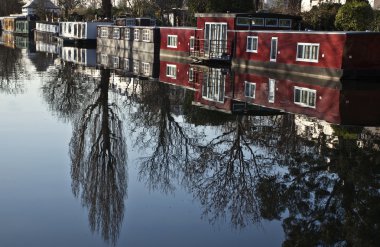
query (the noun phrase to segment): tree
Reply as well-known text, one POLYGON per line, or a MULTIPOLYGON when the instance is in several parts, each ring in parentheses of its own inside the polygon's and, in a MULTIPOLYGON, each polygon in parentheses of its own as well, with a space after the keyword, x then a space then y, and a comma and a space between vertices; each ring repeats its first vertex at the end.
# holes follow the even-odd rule
POLYGON ((371 7, 367 2, 359 1, 351 1, 353 2, 348 2, 341 7, 338 11, 336 16, 335 25, 338 30, 351 31, 361 31, 368 30, 373 21, 374 15, 373 11, 371 7))
POLYGON ((64 18, 68 18, 71 11, 73 11, 73 10, 86 2, 86 0, 58 0, 58 6, 65 11, 64 12, 64 18))
POLYGON ((194 13, 199 12, 228 12, 226 11, 233 12, 250 12, 254 11, 255 7, 256 4, 252 1, 240 0, 235 0, 232 5, 230 0, 211 0, 207 1, 199 0, 188 0, 188 5, 190 12, 194 13))
POLYGON ((302 14, 303 20, 303 24, 304 28, 306 28, 314 30, 319 30, 328 31, 335 30, 335 17, 339 9, 342 5, 339 3, 332 3, 328 2, 330 3, 321 3, 321 4, 317 6, 313 6, 311 10, 302 14))
POLYGON ((22 0, 16 0, 18 1, 12 0, 0 0, 0 7, 1 5, 0 12, 0 16, 6 16, 10 14, 18 13, 22 13, 21 12, 22 7, 24 4, 22 0))

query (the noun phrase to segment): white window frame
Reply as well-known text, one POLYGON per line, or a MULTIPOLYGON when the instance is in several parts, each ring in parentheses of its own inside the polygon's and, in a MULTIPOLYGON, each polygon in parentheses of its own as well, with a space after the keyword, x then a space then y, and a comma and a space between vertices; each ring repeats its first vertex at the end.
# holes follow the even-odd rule
POLYGON ((135 74, 139 74, 140 70, 140 65, 139 67, 140 63, 139 60, 133 60, 132 65, 133 63, 133 73, 135 74))
POLYGON ((189 43, 189 48, 190 50, 194 50, 195 46, 195 37, 194 36, 190 36, 189 43))
POLYGON ((141 64, 142 74, 146 76, 149 76, 150 74, 150 64, 146 62, 142 62, 141 64))
POLYGON ((244 89, 244 93, 245 97, 255 99, 256 87, 256 83, 247 81, 245 81, 244 89))
POLYGON ((108 36, 109 32, 108 27, 101 27, 101 38, 108 38, 108 36))
POLYGON ((269 78, 268 85, 268 102, 270 103, 274 103, 275 99, 276 83, 275 79, 273 79, 269 78))
POLYGON ((193 82, 194 80, 194 69, 195 68, 191 67, 190 66, 188 74, 189 78, 189 82, 193 82))
POLYGON ((320 44, 318 43, 297 43, 297 48, 296 46, 297 52, 296 57, 296 61, 310 62, 317 63, 319 62, 319 52, 320 44), (312 48, 315 47, 317 47, 316 53, 315 51, 316 57, 314 58, 312 58, 314 53, 312 48), (302 51, 302 57, 298 57, 300 56, 299 51, 300 51, 299 47, 302 46, 303 46, 302 51))
POLYGON ((301 87, 294 86, 294 103, 303 107, 314 108, 316 108, 317 91, 313 89, 301 87), (300 95, 300 100, 296 99, 296 91, 298 90, 300 95), (312 102, 310 101, 313 100, 312 102))
POLYGON ((257 53, 258 51, 258 36, 247 36, 247 42, 246 51, 249 52, 257 53), (256 40, 256 47, 253 47, 253 43, 254 44, 253 40, 256 40), (252 42, 251 44, 251 48, 249 48, 250 41, 252 42))
POLYGON ((128 71, 130 71, 130 59, 126 58, 124 58, 124 69, 128 71))
POLYGON ((115 56, 112 57, 113 68, 119 68, 120 61, 119 57, 115 56))
POLYGON ((139 41, 140 39, 140 30, 138 29, 134 29, 134 39, 135 41, 139 41))
POLYGON ((173 64, 167 64, 166 67, 166 76, 170 78, 176 79, 177 71, 177 66, 173 64))
POLYGON ((113 39, 120 39, 120 28, 113 28, 113 33, 112 36, 113 34, 113 39))
POLYGON ((271 62, 275 62, 277 61, 278 45, 278 37, 273 37, 271 38, 270 49, 270 60, 271 62), (273 53, 275 56, 273 59, 272 54, 272 50, 274 49, 273 44, 273 40, 276 40, 276 45, 275 49, 276 49, 274 53, 273 53))
POLYGON ((148 29, 143 29, 142 32, 142 40, 145 42, 150 42, 151 40, 150 30, 148 29))
POLYGON ((125 40, 128 40, 129 41, 131 36, 130 33, 131 33, 131 29, 129 28, 125 28, 124 34, 125 40))
POLYGON ((178 38, 178 36, 176 35, 168 35, 167 38, 167 47, 172 48, 177 48, 178 38))

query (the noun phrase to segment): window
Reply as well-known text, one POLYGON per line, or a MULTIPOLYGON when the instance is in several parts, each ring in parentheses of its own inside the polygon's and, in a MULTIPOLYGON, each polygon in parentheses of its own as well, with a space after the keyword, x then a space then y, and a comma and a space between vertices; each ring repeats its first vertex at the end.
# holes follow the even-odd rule
POLYGON ((291 26, 291 20, 289 19, 280 19, 279 22, 279 27, 286 27, 290 28, 291 26))
POLYGON ((193 36, 190 37, 189 46, 190 50, 194 50, 195 44, 195 37, 193 36))
POLYGON ((176 76, 176 65, 167 64, 166 69, 166 75, 167 77, 174 78, 175 80, 176 76))
POLYGON ((168 35, 167 43, 167 47, 176 48, 177 48, 177 35, 168 35))
POLYGON ((191 67, 190 66, 189 70, 188 74, 189 72, 188 76, 189 74, 189 82, 193 82, 194 80, 194 69, 195 68, 191 67))
POLYGON ((130 60, 128 58, 124 58, 124 68, 126 71, 130 71, 130 60))
POLYGON ((298 43, 297 46, 297 54, 296 61, 316 62, 318 62, 319 52, 319 44, 307 43, 298 43))
POLYGON ((101 38, 108 38, 108 27, 101 27, 101 38))
POLYGON ((130 28, 126 28, 125 30, 124 37, 125 35, 125 40, 130 40, 130 28))
POLYGON ((133 72, 134 74, 138 74, 139 72, 139 61, 138 60, 134 60, 133 63, 133 72))
POLYGON ((249 52, 253 52, 257 53, 258 49, 258 37, 256 36, 248 36, 247 39, 247 46, 246 51, 249 52))
POLYGON ((135 29, 134 32, 134 40, 138 41, 140 38, 140 30, 139 29, 135 29))
POLYGON ((239 26, 249 26, 250 24, 250 19, 245 17, 238 17, 237 20, 236 25, 239 26))
POLYGON ((120 39, 120 28, 113 28, 113 38, 116 39, 120 39))
POLYGON ((108 56, 109 55, 105 54, 102 53, 100 58, 102 66, 103 65, 108 66, 108 56))
POLYGON ((254 98, 255 98, 256 84, 256 83, 249 82, 245 81, 245 97, 254 98))
POLYGON ((135 24, 135 19, 127 19, 126 22, 126 26, 134 26, 135 24))
POLYGON ((269 79, 269 86, 268 101, 270 103, 274 103, 275 97, 275 80, 273 79, 269 79))
POLYGON ((113 64, 113 68, 119 68, 119 57, 113 56, 115 57, 112 57, 113 64))
POLYGON ((150 64, 145 62, 142 62, 142 71, 143 75, 148 76, 150 75, 150 64))
POLYGON ((143 29, 142 32, 142 40, 146 42, 150 42, 150 30, 148 29, 143 29))
POLYGON ((306 107, 315 108, 316 106, 316 90, 308 89, 309 88, 294 87, 294 103, 301 106, 306 107))
POLYGON ((278 19, 274 18, 269 18, 265 19, 265 26, 273 27, 277 27, 278 25, 278 19))
POLYGON ((264 18, 252 18, 252 20, 251 25, 254 26, 264 26, 264 18))

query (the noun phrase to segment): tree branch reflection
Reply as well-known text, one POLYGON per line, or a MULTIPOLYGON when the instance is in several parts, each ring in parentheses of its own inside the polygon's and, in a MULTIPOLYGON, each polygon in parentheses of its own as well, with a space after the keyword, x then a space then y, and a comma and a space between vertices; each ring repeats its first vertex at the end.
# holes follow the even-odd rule
POLYGON ((0 92, 8 94, 18 94, 24 92, 24 86, 20 80, 20 75, 25 74, 25 70, 22 61, 22 57, 21 50, 17 49, 8 48, 0 45, 0 92))
POLYGON ((51 79, 42 85, 42 91, 44 99, 49 105, 50 110, 61 119, 67 121, 74 119, 75 116, 83 106, 83 104, 89 100, 88 98, 94 89, 94 79, 81 73, 77 72, 77 66, 71 63, 66 63, 62 62, 60 67, 56 68, 50 75, 51 79))
POLYGON ((74 195, 77 196, 81 193, 82 204, 90 209, 88 215, 90 226, 92 231, 100 231, 103 237, 106 241, 110 240, 115 244, 119 234, 124 212, 124 199, 126 195, 127 180, 126 171, 126 146, 123 134, 123 126, 120 117, 121 113, 118 105, 114 102, 110 102, 109 95, 109 86, 110 70, 101 70, 101 80, 93 94, 91 96, 91 100, 84 107, 74 123, 74 129, 73 136, 70 143, 70 155, 72 163, 71 175, 72 177, 72 187, 74 195))

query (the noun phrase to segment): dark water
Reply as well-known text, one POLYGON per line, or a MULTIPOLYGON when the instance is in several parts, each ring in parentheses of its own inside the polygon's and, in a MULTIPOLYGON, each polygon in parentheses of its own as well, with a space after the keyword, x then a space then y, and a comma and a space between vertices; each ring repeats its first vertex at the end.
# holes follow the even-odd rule
MULTIPOLYGON (((210 99, 210 95, 204 95, 198 100, 197 91, 159 81, 127 76, 116 70, 92 67, 65 61, 58 55, 0 45, 0 246, 266 246, 375 246, 380 240, 380 176, 380 130, 373 117, 368 116, 369 125, 345 125, 344 121, 352 122, 356 113, 350 107, 352 118, 341 109, 342 116, 327 119, 342 122, 335 125, 312 114, 289 113, 289 108, 247 110, 246 104, 243 112, 251 114, 232 114, 218 104, 206 105, 205 99, 210 99)), ((343 93, 346 98, 354 92, 350 89, 343 93)), ((226 102, 229 94, 227 90, 223 93, 226 102)), ((377 92, 372 85, 369 91, 377 92)))

